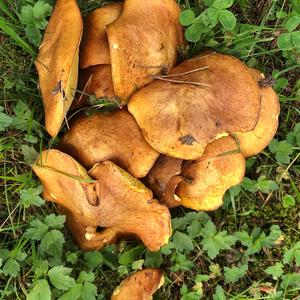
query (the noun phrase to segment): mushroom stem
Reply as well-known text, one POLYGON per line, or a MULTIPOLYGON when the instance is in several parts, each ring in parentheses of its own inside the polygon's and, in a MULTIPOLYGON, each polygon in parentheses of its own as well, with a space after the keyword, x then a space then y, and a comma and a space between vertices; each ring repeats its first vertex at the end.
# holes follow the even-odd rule
POLYGON ((172 208, 177 207, 181 205, 181 200, 178 196, 176 197, 175 191, 179 183, 183 180, 184 180, 184 177, 180 175, 176 175, 171 178, 167 184, 165 190, 163 197, 163 201, 166 206, 170 208, 172 208))

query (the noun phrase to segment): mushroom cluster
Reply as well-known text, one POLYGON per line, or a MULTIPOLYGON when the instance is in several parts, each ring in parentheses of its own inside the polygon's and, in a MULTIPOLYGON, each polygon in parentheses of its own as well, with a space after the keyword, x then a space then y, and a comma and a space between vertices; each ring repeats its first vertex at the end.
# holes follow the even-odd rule
MULTIPOLYGON (((112 103, 118 103, 118 108, 114 111, 103 113, 99 112, 89 115, 79 113, 67 123, 68 129, 59 142, 57 149, 43 150, 33 166, 33 170, 42 182, 44 188, 43 195, 45 199, 57 203, 59 211, 67 216, 67 226, 82 250, 97 250, 122 238, 139 238, 150 251, 157 251, 167 243, 171 234, 170 209, 179 205, 196 210, 210 211, 222 206, 224 193, 231 187, 241 183, 245 173, 245 158, 259 153, 267 146, 277 130, 279 110, 279 98, 258 70, 250 69, 239 60, 231 56, 213 52, 205 52, 195 57, 178 63, 177 54, 179 47, 184 46, 183 30, 179 23, 180 9, 175 0, 130 0, 106 5, 93 11, 82 19, 76 0, 58 0, 48 24, 36 63, 45 112, 46 129, 52 137, 57 136, 70 110, 84 111, 91 103, 90 99, 104 99, 112 103)), ((133 275, 122 283, 113 294, 112 299, 135 299, 149 299, 161 284, 163 276, 160 270, 146 269, 133 275)))

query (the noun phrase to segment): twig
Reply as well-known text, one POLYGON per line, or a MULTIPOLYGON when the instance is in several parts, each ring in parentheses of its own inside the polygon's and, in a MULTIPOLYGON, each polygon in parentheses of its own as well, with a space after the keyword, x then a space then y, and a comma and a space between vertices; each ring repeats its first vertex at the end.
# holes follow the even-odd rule
POLYGON ((190 81, 186 81, 176 80, 160 77, 158 77, 155 79, 165 81, 173 83, 184 84, 188 84, 204 87, 211 87, 211 85, 203 83, 196 82, 190 81))
POLYGON ((186 75, 200 71, 204 70, 209 68, 209 66, 204 66, 206 67, 203 67, 195 69, 182 73, 175 74, 161 75, 153 75, 153 77, 157 79, 160 78, 168 78, 182 76, 186 75))

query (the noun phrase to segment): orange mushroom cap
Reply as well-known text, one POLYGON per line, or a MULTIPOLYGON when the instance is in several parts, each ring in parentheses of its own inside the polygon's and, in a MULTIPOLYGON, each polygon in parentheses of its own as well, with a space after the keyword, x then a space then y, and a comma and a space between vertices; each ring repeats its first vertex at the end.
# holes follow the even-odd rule
MULTIPOLYGON (((274 136, 277 130, 278 126, 278 121, 280 110, 279 98, 275 91, 270 87, 260 87, 261 97, 261 106, 259 118, 258 123, 252 131, 244 133, 238 132, 236 133, 236 137, 239 141, 241 151, 245 157, 253 156, 261 152, 270 142, 274 136)), ((264 78, 263 74, 257 70, 251 68, 250 70, 254 77, 258 82, 264 78)))
POLYGON ((141 129, 145 138, 154 149, 168 156, 190 160, 200 158, 207 144, 220 137, 237 131, 246 132, 253 130, 258 120, 260 108, 260 91, 257 83, 248 69, 241 61, 230 56, 214 53, 210 53, 185 61, 174 68, 167 77, 160 77, 164 81, 156 80, 133 95, 128 105, 129 112, 133 115, 141 129), (165 80, 174 80, 177 82, 166 82, 165 80))
POLYGON ((197 210, 210 211, 219 208, 223 203, 223 196, 227 189, 240 183, 244 177, 245 171, 245 160, 236 143, 232 137, 228 136, 214 141, 207 146, 203 154, 198 160, 192 161, 183 161, 181 174, 185 179, 178 184, 176 191, 176 193, 182 201, 180 205, 197 210))
POLYGON ((177 56, 177 47, 183 42, 182 32, 182 28, 179 23, 179 19, 180 9, 175 0, 146 0, 142 1, 138 0, 125 0, 122 14, 116 21, 108 25, 107 33, 109 42, 112 70, 112 75, 115 93, 126 104, 130 96, 138 89, 153 81, 152 75, 158 74, 163 70, 171 68, 175 65, 177 56))
POLYGON ((121 283, 114 291, 112 295, 111 300, 149 300, 153 299, 152 296, 164 283, 164 278, 163 274, 160 269, 147 268, 134 273, 124 280, 121 283))
POLYGON ((57 0, 54 10, 51 16, 45 32, 44 37, 39 49, 39 53, 35 63, 39 76, 39 84, 44 104, 46 128, 49 134, 53 137, 57 135, 74 98, 77 86, 79 53, 79 45, 81 40, 83 24, 81 14, 78 6, 76 0, 57 0))
POLYGON ((139 181, 110 161, 103 162, 95 165, 88 174, 84 168, 70 156, 57 150, 47 150, 42 153, 33 166, 33 170, 39 178, 44 188, 43 198, 57 203, 67 216, 67 223, 72 233, 82 249, 99 249, 121 237, 133 236, 141 240, 150 251, 157 251, 167 243, 171 234, 170 215, 167 207, 158 203, 152 196, 152 192, 139 181), (103 232, 97 232, 98 227, 104 228, 103 232))
POLYGON ((111 23, 118 19, 123 9, 123 5, 122 1, 117 3, 109 4, 95 10, 87 15, 84 19, 84 28, 82 40, 80 48, 80 68, 85 68, 96 65, 103 64, 110 64, 110 57, 108 41, 106 31, 106 26, 111 23))
POLYGON ((159 153, 154 150, 145 140, 140 129, 131 115, 124 109, 110 114, 95 114, 91 116, 77 119, 71 126, 71 128, 62 139, 60 144, 63 151, 71 155, 86 167, 91 168, 95 163, 107 160, 111 160, 126 170, 135 177, 139 178, 146 176, 158 157, 159 153))

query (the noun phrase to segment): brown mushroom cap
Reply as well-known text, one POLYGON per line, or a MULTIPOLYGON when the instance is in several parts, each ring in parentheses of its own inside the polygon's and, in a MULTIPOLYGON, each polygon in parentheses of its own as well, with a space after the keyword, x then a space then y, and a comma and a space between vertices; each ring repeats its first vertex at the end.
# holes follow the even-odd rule
POLYGON ((57 135, 72 102, 76 91, 78 72, 79 48, 82 32, 82 17, 78 6, 76 0, 57 0, 54 10, 51 16, 43 38, 35 64, 39 75, 39 83, 44 105, 45 113, 45 118, 46 128, 49 134, 53 137, 57 135))
POLYGON ((111 300, 151 300, 154 293, 162 286, 164 282, 164 278, 163 273, 158 269, 148 268, 136 272, 125 279, 121 283, 114 291, 112 295, 111 300))
POLYGON ((85 106, 89 104, 88 95, 94 95, 98 98, 106 98, 115 101, 115 96, 113 88, 112 80, 111 75, 111 65, 99 65, 80 70, 79 74, 78 87, 79 92, 76 95, 71 107, 71 109, 77 109, 85 106))
POLYGON ((245 159, 238 149, 238 145, 232 137, 228 136, 214 141, 207 146, 202 156, 197 161, 184 161, 182 165, 182 170, 181 174, 186 179, 180 182, 176 190, 176 194, 180 197, 183 206, 197 210, 211 211, 216 209, 223 204, 223 197, 226 190, 240 183, 244 177, 245 169, 245 159))
POLYGON ((171 234, 170 215, 166 206, 160 204, 152 198, 152 192, 139 181, 110 161, 103 162, 95 165, 89 173, 70 156, 57 150, 44 151, 33 166, 33 170, 39 178, 44 188, 44 198, 57 203, 67 215, 67 222, 75 238, 83 249, 98 249, 122 236, 133 236, 141 239, 147 248, 151 251, 157 251, 167 243, 171 234), (97 233, 97 227, 105 228, 103 232, 97 233))
MULTIPOLYGON (((279 97, 274 90, 270 87, 260 87, 261 95, 261 107, 259 119, 257 124, 253 130, 249 132, 243 133, 237 132, 236 136, 239 141, 241 151, 245 157, 249 157, 257 154, 263 150, 270 142, 274 136, 277 130, 278 126, 278 119, 280 111, 279 97)), ((263 74, 257 70, 253 69, 250 69, 255 79, 258 81, 264 78, 263 74)))
POLYGON ((178 45, 182 44, 182 29, 179 23, 179 19, 180 9, 175 0, 147 0, 143 1, 137 0, 126 0, 124 3, 124 9, 119 19, 109 25, 107 32, 109 42, 112 70, 112 75, 114 87, 117 96, 126 104, 128 99, 137 89, 141 88, 153 80, 152 75, 158 74, 163 70, 168 69, 175 65, 176 61, 178 45))
POLYGON ((61 140, 61 147, 63 151, 71 155, 86 167, 90 168, 96 163, 101 161, 110 160, 126 170, 136 178, 145 177, 153 165, 159 154, 146 142, 140 129, 131 115, 124 109, 110 114, 95 114, 89 117, 83 117, 76 120, 69 130, 61 140))
POLYGON ((185 61, 174 68, 170 74, 180 74, 185 73, 185 75, 162 79, 184 81, 191 82, 182 84, 157 80, 134 94, 128 105, 128 110, 135 118, 143 133, 145 138, 153 148, 162 153, 173 157, 190 160, 200 158, 207 144, 220 137, 235 132, 247 132, 253 130, 257 122, 260 108, 260 91, 257 83, 248 69, 241 61, 230 56, 213 53, 204 55, 185 61), (204 87, 196 85, 193 82, 209 85, 204 87))
POLYGON ((109 4, 95 10, 87 15, 84 19, 84 28, 82 40, 80 48, 80 68, 85 68, 96 65, 103 64, 110 64, 110 57, 108 41, 106 31, 106 26, 111 23, 118 19, 123 9, 123 5, 122 1, 117 3, 109 4))

